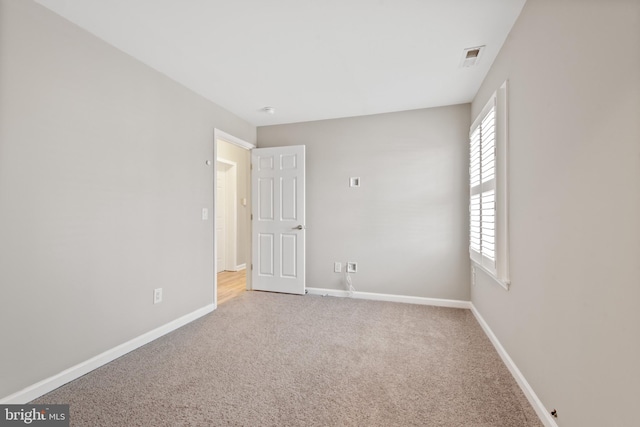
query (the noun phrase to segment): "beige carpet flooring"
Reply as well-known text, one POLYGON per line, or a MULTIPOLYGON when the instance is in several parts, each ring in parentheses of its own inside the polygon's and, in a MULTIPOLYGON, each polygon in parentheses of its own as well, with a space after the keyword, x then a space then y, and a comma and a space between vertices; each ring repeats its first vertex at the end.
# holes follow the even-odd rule
POLYGON ((69 403, 72 426, 478 426, 542 426, 533 410, 469 310, 314 296, 295 296, 257 292, 244 292, 212 313, 112 362, 38 399, 32 403, 69 403))

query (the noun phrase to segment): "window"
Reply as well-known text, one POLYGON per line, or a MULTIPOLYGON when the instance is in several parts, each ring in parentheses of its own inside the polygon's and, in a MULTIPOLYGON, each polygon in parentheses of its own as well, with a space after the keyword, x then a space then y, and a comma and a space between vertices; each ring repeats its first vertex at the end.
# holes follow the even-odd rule
POLYGON ((496 279, 499 284, 508 289, 509 282, 508 271, 508 231, 507 192, 507 120, 506 98, 507 84, 506 81, 491 98, 471 127, 470 132, 470 165, 469 169, 470 181, 470 256, 473 262, 496 279))

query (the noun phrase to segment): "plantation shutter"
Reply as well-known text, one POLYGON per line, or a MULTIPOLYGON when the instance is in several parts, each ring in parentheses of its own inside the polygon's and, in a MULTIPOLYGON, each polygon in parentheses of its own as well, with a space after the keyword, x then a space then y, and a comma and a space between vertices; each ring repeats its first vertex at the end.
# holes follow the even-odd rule
POLYGON ((483 267, 495 274, 496 270, 496 154, 495 98, 485 109, 471 129, 470 136, 470 252, 471 258, 483 267))
POLYGON ((471 255, 476 261, 480 262, 481 244, 481 190, 480 159, 480 125, 472 131, 470 141, 470 224, 470 247, 471 255))

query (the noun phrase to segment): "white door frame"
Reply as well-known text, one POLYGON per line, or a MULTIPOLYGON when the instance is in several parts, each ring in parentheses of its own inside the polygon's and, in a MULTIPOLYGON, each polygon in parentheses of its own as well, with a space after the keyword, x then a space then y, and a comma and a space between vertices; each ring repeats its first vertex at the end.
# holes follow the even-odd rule
MULTIPOLYGON (((214 263, 213 267, 214 279, 213 293, 214 307, 217 307, 217 251, 215 237, 215 222, 216 214, 215 203, 217 192, 215 182, 217 175, 217 162, 216 160, 218 156, 217 141, 221 140, 247 150, 252 150, 257 146, 218 129, 214 127, 213 150, 213 186, 213 205, 214 205, 212 218, 214 222, 213 227, 213 247, 214 251, 213 258, 214 263)), ((248 269, 251 264, 251 239, 249 239, 248 246, 247 263, 248 269)), ((251 290, 251 275, 247 273, 247 290, 251 290)), ((251 198, 250 189, 249 187, 248 202, 248 207, 250 213, 251 211, 251 198)), ((249 229, 249 237, 253 234, 249 229)))
POLYGON ((226 166, 225 195, 225 204, 226 208, 225 223, 225 263, 226 270, 230 270, 237 271, 237 163, 223 158, 218 157, 216 160, 217 165, 216 178, 220 168, 221 164, 226 166))

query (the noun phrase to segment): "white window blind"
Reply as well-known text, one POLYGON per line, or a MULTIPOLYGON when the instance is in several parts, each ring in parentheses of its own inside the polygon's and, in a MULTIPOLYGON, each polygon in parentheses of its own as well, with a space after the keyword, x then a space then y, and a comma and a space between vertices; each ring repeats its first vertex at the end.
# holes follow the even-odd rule
POLYGON ((480 170, 480 128, 479 126, 472 130, 470 141, 470 187, 471 191, 470 198, 470 250, 474 253, 480 254, 481 250, 481 202, 480 185, 481 181, 480 170))
POLYGON ((470 134, 470 248, 471 258, 491 273, 496 274, 496 112, 495 97, 492 101, 487 105, 472 128, 470 134))
POLYGON ((508 152, 507 81, 491 96, 491 98, 471 127, 469 136, 470 152, 470 254, 475 266, 479 266, 493 277, 498 284, 508 290, 510 282, 509 275, 508 181, 508 152))

